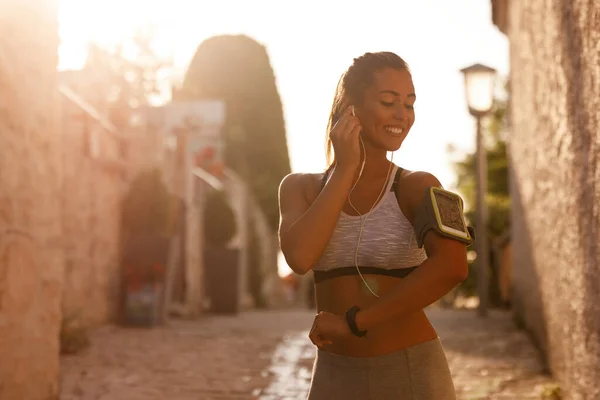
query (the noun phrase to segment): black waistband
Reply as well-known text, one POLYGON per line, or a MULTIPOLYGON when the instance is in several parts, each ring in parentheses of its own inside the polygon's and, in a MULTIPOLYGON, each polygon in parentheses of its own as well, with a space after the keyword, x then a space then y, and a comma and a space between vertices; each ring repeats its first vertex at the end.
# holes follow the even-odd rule
MULTIPOLYGON (((356 267, 352 266, 353 267, 341 267, 326 271, 313 270, 315 283, 319 283, 326 280, 343 276, 359 275, 356 267)), ((406 268, 388 269, 376 267, 364 267, 360 266, 359 268, 361 274, 367 274, 388 276, 402 278, 408 275, 419 266, 410 267, 406 268)))

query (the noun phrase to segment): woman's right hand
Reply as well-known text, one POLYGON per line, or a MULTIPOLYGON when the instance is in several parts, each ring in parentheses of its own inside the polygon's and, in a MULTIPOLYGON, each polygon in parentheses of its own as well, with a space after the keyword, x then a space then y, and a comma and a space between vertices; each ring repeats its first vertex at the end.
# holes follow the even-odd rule
POLYGON ((352 106, 348 106, 331 131, 330 136, 334 149, 337 167, 344 169, 356 169, 360 163, 361 155, 360 151, 359 136, 362 129, 359 119, 352 114, 352 106))

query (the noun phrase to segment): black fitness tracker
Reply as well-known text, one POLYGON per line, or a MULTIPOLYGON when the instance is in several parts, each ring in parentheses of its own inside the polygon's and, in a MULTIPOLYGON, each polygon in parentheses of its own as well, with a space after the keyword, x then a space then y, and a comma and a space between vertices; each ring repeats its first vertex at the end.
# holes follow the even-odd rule
POLYGON ((346 321, 351 331, 354 335, 358 337, 362 337, 366 336, 367 332, 368 331, 364 330, 360 331, 358 328, 356 324, 356 315, 359 310, 360 312, 360 307, 359 307, 355 305, 346 311, 345 318, 346 316, 346 321))

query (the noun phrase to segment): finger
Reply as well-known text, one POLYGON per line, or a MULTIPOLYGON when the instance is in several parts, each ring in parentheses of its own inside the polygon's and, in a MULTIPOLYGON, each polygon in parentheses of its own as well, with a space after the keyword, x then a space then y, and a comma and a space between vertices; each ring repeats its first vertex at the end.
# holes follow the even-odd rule
POLYGON ((359 128, 360 126, 360 120, 356 117, 351 116, 347 126, 348 130, 348 133, 351 133, 354 128, 358 126, 359 128))
POLYGON ((354 106, 350 106, 348 107, 347 107, 344 113, 343 118, 345 122, 345 126, 346 128, 355 123, 359 121, 358 120, 353 113, 354 106))
POLYGON ((346 108, 332 129, 332 133, 339 132, 344 132, 350 121, 354 118, 351 113, 351 107, 346 107, 346 108))
POLYGON ((356 121, 353 120, 349 122, 342 132, 341 128, 340 131, 336 137, 340 140, 351 140, 356 139, 357 133, 361 131, 361 129, 360 124, 356 121))
POLYGON ((341 110, 348 111, 352 105, 351 104, 348 98, 344 98, 342 101, 340 108, 341 110))
POLYGON ((323 337, 315 337, 315 339, 312 343, 320 349, 322 349, 327 346, 332 344, 332 341, 324 339, 323 337))
POLYGON ((330 133, 331 133, 335 132, 337 127, 339 126, 341 119, 341 117, 337 119, 337 120, 332 127, 330 133))
POLYGON ((316 335, 312 335, 310 338, 312 343, 319 348, 321 348, 328 342, 321 337, 322 336, 316 335))
POLYGON ((355 123, 357 124, 353 125, 348 135, 350 137, 355 137, 359 135, 362 130, 362 127, 360 123, 355 123))
POLYGON ((316 342, 320 341, 321 337, 321 334, 317 325, 316 320, 311 330, 309 333, 309 338, 310 338, 312 342, 316 344, 316 342))
POLYGON ((314 323, 313 321, 313 326, 312 326, 310 331, 309 332, 309 336, 314 336, 319 334, 318 331, 318 324, 316 320, 314 323))
POLYGON ((351 107, 341 107, 342 111, 338 114, 338 116, 337 120, 332 129, 339 125, 341 121, 344 121, 350 114, 351 116, 351 107))
POLYGON ((324 347, 329 346, 333 344, 333 341, 325 338, 321 336, 318 340, 320 347, 324 347))
POLYGON ((314 327, 316 328, 310 332, 309 336, 312 342, 316 345, 321 346, 325 345, 333 343, 332 342, 331 338, 326 338, 320 331, 318 327, 314 327))
POLYGON ((353 134, 355 129, 358 127, 360 132, 360 123, 357 118, 350 116, 348 120, 344 126, 339 128, 339 134, 338 134, 340 138, 347 138, 352 137, 353 134))

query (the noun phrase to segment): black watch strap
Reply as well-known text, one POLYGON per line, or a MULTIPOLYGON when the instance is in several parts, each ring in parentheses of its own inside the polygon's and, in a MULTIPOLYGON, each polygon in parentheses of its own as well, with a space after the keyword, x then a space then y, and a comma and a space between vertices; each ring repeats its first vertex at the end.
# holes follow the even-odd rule
POLYGON ((354 335, 358 337, 362 337, 366 336, 367 332, 366 330, 360 331, 357 326, 356 321, 356 315, 359 310, 360 312, 360 308, 358 306, 354 306, 352 307, 346 311, 345 318, 346 316, 346 321, 351 331, 354 335))

